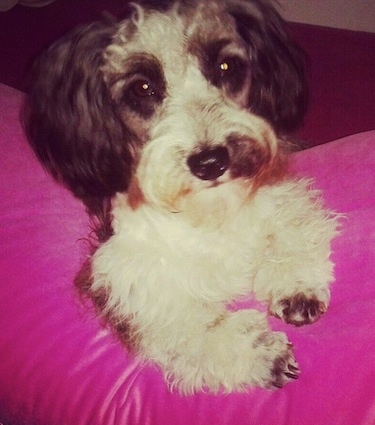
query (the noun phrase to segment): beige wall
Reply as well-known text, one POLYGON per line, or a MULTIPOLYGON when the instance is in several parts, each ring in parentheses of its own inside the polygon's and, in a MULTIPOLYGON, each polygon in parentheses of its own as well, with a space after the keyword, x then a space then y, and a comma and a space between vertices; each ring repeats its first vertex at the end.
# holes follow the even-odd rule
POLYGON ((300 22, 332 27, 371 32, 375 32, 375 0, 279 0, 281 12, 286 19, 293 22, 300 22))

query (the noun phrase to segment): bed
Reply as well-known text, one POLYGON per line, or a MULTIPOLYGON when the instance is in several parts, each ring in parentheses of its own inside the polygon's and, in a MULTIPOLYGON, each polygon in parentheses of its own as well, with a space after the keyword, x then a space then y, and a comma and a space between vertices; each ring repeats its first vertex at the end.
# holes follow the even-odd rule
POLYGON ((19 120, 19 113, 23 98, 23 93, 4 85, 0 85, 0 311, 0 423, 7 425, 232 425, 375 425, 375 131, 361 133, 293 154, 290 160, 290 173, 302 177, 314 178, 316 187, 322 189, 326 206, 345 215, 340 235, 334 240, 332 258, 336 264, 331 303, 327 313, 314 325, 297 328, 270 317, 271 328, 285 331, 293 343, 302 374, 298 380, 277 391, 251 389, 244 393, 214 395, 202 393, 191 396, 182 396, 166 388, 160 371, 153 365, 141 364, 119 343, 109 329, 101 324, 90 307, 81 304, 74 289, 73 281, 87 254, 87 236, 90 232, 90 222, 81 203, 66 190, 52 181, 35 159, 26 142, 19 120))

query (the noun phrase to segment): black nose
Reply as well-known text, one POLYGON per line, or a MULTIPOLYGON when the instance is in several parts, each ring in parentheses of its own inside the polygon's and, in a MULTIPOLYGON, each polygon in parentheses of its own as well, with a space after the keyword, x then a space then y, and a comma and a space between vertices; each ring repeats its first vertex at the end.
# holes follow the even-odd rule
POLYGON ((228 168, 230 162, 229 155, 228 151, 226 147, 217 147, 215 148, 208 148, 203 150, 196 154, 192 155, 188 158, 187 163, 192 173, 200 179, 203 180, 214 180, 223 175, 228 168))

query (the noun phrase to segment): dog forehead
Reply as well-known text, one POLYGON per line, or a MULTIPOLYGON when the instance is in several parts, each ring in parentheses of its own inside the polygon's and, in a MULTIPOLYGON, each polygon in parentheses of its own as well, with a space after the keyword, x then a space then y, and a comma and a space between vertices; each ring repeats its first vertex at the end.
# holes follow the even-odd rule
POLYGON ((128 47, 139 52, 142 51, 153 54, 157 57, 161 58, 171 52, 182 55, 184 47, 186 41, 184 33, 184 25, 183 21, 174 10, 167 13, 163 13, 156 11, 148 11, 140 8, 133 16, 132 21, 136 28, 131 39, 128 47))
POLYGON ((190 42, 198 40, 204 43, 204 41, 209 40, 237 38, 237 34, 233 19, 227 12, 227 1, 208 0, 210 1, 197 1, 184 9, 182 15, 184 18, 187 36, 190 42))
POLYGON ((206 2, 191 2, 183 5, 178 2, 166 12, 144 9, 138 5, 130 21, 126 21, 121 25, 112 45, 109 49, 113 55, 117 51, 117 63, 125 61, 128 56, 142 52, 155 56, 161 63, 164 69, 172 67, 177 75, 192 60, 192 56, 196 58, 201 56, 216 40, 220 45, 220 40, 234 40, 238 39, 233 19, 226 13, 223 1, 211 0, 206 2))

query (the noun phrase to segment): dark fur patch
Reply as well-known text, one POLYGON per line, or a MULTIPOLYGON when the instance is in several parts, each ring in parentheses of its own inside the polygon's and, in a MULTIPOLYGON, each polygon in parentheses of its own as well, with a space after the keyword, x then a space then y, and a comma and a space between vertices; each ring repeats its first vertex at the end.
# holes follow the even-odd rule
POLYGON ((226 89, 228 95, 235 95, 242 90, 249 75, 249 70, 248 63, 241 57, 233 53, 223 53, 224 47, 231 43, 231 40, 225 38, 212 41, 210 41, 203 45, 197 44, 198 45, 191 49, 198 58, 201 66, 202 73, 208 81, 216 87, 226 89))
POLYGON ((106 326, 109 324, 111 328, 116 332, 116 335, 124 345, 133 350, 137 349, 139 342, 135 332, 128 319, 123 317, 117 317, 113 311, 108 311, 106 307, 110 294, 106 290, 102 289, 95 291, 92 288, 93 279, 92 274, 91 260, 87 260, 75 280, 75 284, 82 302, 87 306, 87 302, 92 302, 96 313, 103 321, 103 325, 106 326))
POLYGON ((100 70, 102 63, 102 51, 109 44, 116 29, 113 23, 95 23, 75 31, 53 45, 36 63, 33 70, 33 84, 30 89, 24 112, 25 127, 30 143, 41 162, 54 178, 65 184, 77 197, 83 200, 91 212, 95 214, 101 213, 103 200, 112 196, 117 192, 126 190, 132 173, 132 162, 131 146, 136 140, 135 135, 125 126, 111 97, 100 70))
POLYGON ((119 74, 110 74, 106 75, 107 80, 111 90, 113 98, 120 108, 127 108, 136 113, 145 120, 150 118, 154 113, 157 106, 161 104, 166 95, 166 83, 162 67, 158 59, 152 55, 143 53, 131 55, 124 64, 124 70, 119 74))
POLYGON ((252 111, 268 120, 273 126, 277 133, 281 135, 293 130, 300 125, 307 109, 307 86, 305 76, 306 63, 305 56, 292 40, 288 33, 285 22, 271 5, 262 1, 253 1, 262 14, 264 19, 260 19, 245 12, 246 7, 241 8, 241 2, 229 3, 228 10, 235 20, 238 32, 247 45, 249 50, 251 77, 251 87, 248 106, 252 111))
POLYGON ((271 160, 271 155, 269 149, 261 147, 256 140, 254 142, 242 136, 232 135, 227 138, 227 145, 230 152, 231 165, 230 168, 231 174, 234 178, 241 177, 249 178, 259 173, 261 169, 267 166, 271 160))

